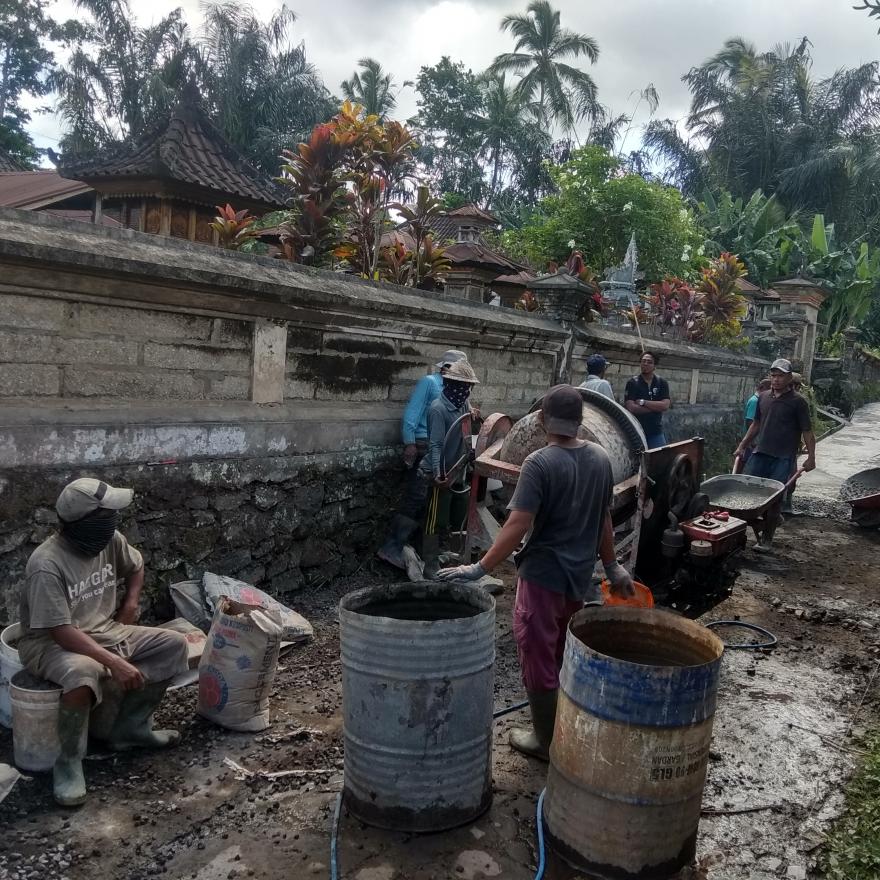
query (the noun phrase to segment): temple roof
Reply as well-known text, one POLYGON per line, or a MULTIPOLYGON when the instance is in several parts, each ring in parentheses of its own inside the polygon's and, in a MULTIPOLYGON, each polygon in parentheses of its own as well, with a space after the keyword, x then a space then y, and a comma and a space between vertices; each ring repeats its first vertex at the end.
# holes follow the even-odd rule
POLYGON ((183 198, 201 198, 208 206, 227 200, 236 207, 242 207, 241 200, 274 208, 283 207, 285 198, 283 191, 249 163, 240 151, 228 142, 192 99, 184 97, 164 121, 155 125, 139 137, 125 142, 97 156, 76 161, 65 162, 59 170, 63 177, 89 183, 101 191, 108 184, 125 184, 124 189, 136 192, 138 180, 145 186, 150 182, 160 181, 180 190, 183 198))

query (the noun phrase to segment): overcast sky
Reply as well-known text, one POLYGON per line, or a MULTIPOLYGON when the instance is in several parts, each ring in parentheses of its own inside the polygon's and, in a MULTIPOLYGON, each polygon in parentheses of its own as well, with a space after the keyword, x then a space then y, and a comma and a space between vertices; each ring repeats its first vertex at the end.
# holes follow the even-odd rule
MULTIPOLYGON (((876 25, 865 13, 852 10, 854 0, 554 0, 564 26, 595 37, 600 47, 600 60, 589 68, 598 86, 600 100, 616 114, 631 111, 637 98, 633 95, 652 82, 661 96, 657 116, 679 119, 687 113, 688 94, 679 77, 716 51, 728 36, 742 35, 764 50, 779 42, 796 43, 805 35, 813 42, 814 72, 820 78, 843 66, 851 66, 880 57, 880 40, 876 25)), ((445 53, 478 71, 484 69, 498 53, 512 49, 512 39, 498 29, 503 14, 525 10, 526 0, 441 0, 437 2, 409 3, 404 0, 292 0, 287 4, 299 15, 294 37, 305 41, 308 59, 318 67, 328 87, 338 95, 340 81, 351 74, 359 57, 373 56, 392 72, 398 83, 415 78, 421 66, 435 64, 445 53)), ((193 28, 199 27, 199 0, 130 0, 140 23, 147 24, 182 5, 193 28)), ((54 146, 60 133, 57 121, 51 116, 35 116, 31 128, 39 147, 54 146)), ((411 87, 401 90, 397 117, 404 119, 415 111, 416 97, 411 87)), ((255 0, 252 5, 265 17, 280 6, 279 0, 255 0)), ((57 0, 54 13, 59 19, 74 14, 71 0, 57 0)), ((642 112, 636 122, 647 121, 642 112)))

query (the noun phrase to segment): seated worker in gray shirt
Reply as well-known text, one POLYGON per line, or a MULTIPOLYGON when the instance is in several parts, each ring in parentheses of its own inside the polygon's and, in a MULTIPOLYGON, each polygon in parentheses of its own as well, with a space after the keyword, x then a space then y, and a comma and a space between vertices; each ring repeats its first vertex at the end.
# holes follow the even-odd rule
MULTIPOLYGON (((91 710, 112 694, 100 711, 108 725, 104 736, 111 748, 162 747, 175 743, 179 737, 176 731, 152 729, 152 715, 164 695, 171 677, 188 669, 186 638, 180 633, 134 625, 144 576, 143 558, 116 529, 120 510, 132 503, 133 490, 115 488, 98 479, 80 478, 65 486, 55 505, 61 523, 60 532, 49 537, 33 552, 26 566, 26 582, 21 598, 20 616, 22 635, 17 647, 26 670, 62 687, 58 719, 60 753, 53 770, 54 799, 62 806, 78 806, 86 800, 86 787, 82 763, 85 754, 91 710), (125 596, 117 608, 117 582, 125 583, 125 596)), ((96 724, 91 734, 100 735, 96 724)))
POLYGON ((626 597, 634 594, 631 575, 616 561, 610 506, 613 489, 612 469, 607 453, 598 445, 578 438, 584 402, 578 390, 566 384, 551 388, 542 400, 541 414, 548 445, 528 455, 523 464, 506 521, 488 552, 477 563, 440 571, 440 580, 477 581, 517 549, 527 534, 526 544, 516 557, 518 579, 513 625, 524 683, 530 703, 533 730, 513 730, 509 736, 512 748, 546 761, 553 733, 559 678, 568 621, 586 602, 602 604, 601 591, 592 583, 597 554, 601 557, 613 594, 626 597))

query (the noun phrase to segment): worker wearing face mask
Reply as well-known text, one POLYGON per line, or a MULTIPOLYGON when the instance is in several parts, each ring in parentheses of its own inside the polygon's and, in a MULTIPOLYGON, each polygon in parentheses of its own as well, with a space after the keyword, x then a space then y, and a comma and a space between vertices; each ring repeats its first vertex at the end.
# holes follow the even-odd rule
POLYGON ((152 729, 152 716, 173 676, 188 669, 186 637, 178 633, 135 625, 144 577, 143 559, 117 529, 120 511, 132 502, 133 490, 113 487, 98 479, 80 478, 65 486, 55 505, 61 528, 35 550, 28 561, 20 611, 22 635, 17 647, 26 670, 61 687, 58 726, 60 750, 53 772, 54 798, 62 806, 77 806, 87 798, 83 765, 91 712, 106 699, 102 714, 110 720, 103 734, 111 748, 166 747, 179 739, 177 731, 152 729), (117 582, 125 584, 124 598, 117 606, 117 582))

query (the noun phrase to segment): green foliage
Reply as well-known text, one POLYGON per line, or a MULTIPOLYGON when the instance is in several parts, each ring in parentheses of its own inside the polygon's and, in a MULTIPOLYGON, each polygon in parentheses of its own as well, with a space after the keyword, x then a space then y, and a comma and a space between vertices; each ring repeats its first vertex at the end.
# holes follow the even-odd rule
POLYGON ((205 109, 226 138, 266 173, 275 173, 282 148, 306 138, 315 125, 330 118, 337 108, 316 70, 307 60, 303 44, 291 41, 295 15, 285 5, 264 24, 247 5, 222 2, 203 5, 204 21, 195 46, 199 60, 195 73, 205 109))
POLYGON ((875 733, 866 741, 866 758, 847 790, 845 813, 836 824, 822 853, 821 864, 825 876, 831 880, 874 880, 880 873, 880 733, 875 733))
POLYGON ((775 196, 767 197, 758 189, 745 201, 724 190, 716 195, 707 190, 697 208, 697 220, 707 231, 706 251, 715 257, 724 251, 736 253, 747 267, 750 280, 762 287, 790 272, 789 265, 794 244, 802 238, 796 216, 789 216, 780 201, 775 196))
POLYGON ((453 62, 446 55, 435 65, 421 67, 414 85, 418 96, 418 114, 410 121, 418 133, 420 146, 415 155, 426 171, 434 191, 450 195, 447 209, 453 209, 469 202, 482 202, 486 189, 484 170, 479 160, 481 141, 472 121, 484 111, 484 93, 479 77, 460 62, 453 62))
POLYGON ((660 279, 667 275, 684 276, 693 273, 704 237, 678 190, 622 172, 620 161, 601 148, 590 146, 575 151, 570 161, 548 169, 558 192, 544 199, 535 215, 519 230, 509 232, 506 237, 512 249, 522 248, 536 267, 542 268, 551 260, 563 263, 571 251, 570 240, 581 251, 587 264, 601 269, 621 263, 633 231, 639 246, 639 263, 649 280, 660 279))
POLYGON ((809 39, 803 38, 796 46, 784 45, 762 52, 739 36, 727 40, 718 53, 683 76, 693 96, 685 136, 672 119, 652 122, 646 130, 645 144, 654 157, 662 161, 669 177, 695 198, 707 188, 723 188, 744 200, 757 190, 777 195, 787 208, 821 213, 838 223, 845 222, 847 236, 878 228, 878 202, 875 194, 880 165, 877 159, 877 127, 880 110, 880 81, 877 61, 842 69, 819 81, 811 75, 812 60, 809 39))
POLYGON ((383 120, 396 107, 397 99, 394 82, 391 74, 384 70, 379 62, 372 58, 362 58, 358 63, 359 71, 355 71, 350 79, 342 81, 341 88, 345 99, 364 108, 367 115, 374 115, 383 120))
POLYGON ((247 245, 253 243, 260 233, 253 228, 256 218, 245 209, 236 211, 228 203, 224 206, 216 206, 218 214, 209 226, 218 234, 218 242, 221 247, 231 250, 242 250, 247 245))
POLYGON ((32 114, 21 104, 23 95, 38 98, 48 95, 51 90, 50 75, 55 65, 53 53, 46 44, 49 40, 65 42, 75 34, 76 26, 71 22, 61 26, 47 14, 48 0, 5 0, 0 6, 0 121, 0 149, 25 167, 37 163, 39 153, 26 129, 32 114))
POLYGON ((522 102, 533 105, 536 118, 547 130, 556 122, 566 131, 572 131, 577 122, 600 114, 595 83, 589 74, 564 60, 583 56, 593 64, 598 60, 599 47, 593 38, 562 27, 560 13, 546 0, 530 0, 525 14, 509 14, 502 19, 501 28, 515 38, 514 51, 498 55, 488 71, 493 75, 510 73, 521 76, 515 88, 522 102))

